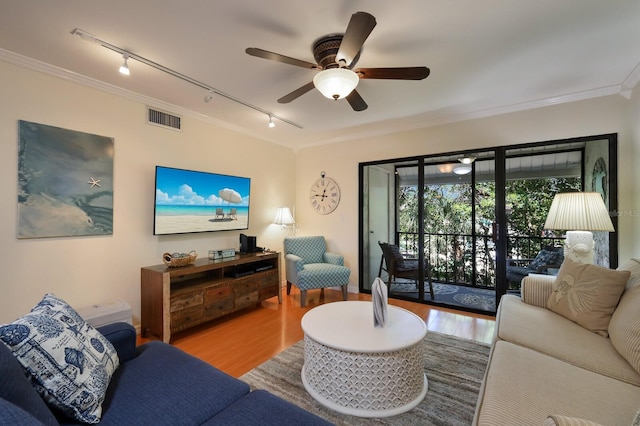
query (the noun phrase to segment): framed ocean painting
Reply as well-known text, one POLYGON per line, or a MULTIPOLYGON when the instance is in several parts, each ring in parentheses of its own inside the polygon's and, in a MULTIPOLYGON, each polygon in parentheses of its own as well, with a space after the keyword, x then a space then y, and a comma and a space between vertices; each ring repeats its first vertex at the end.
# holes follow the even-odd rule
POLYGON ((94 235, 111 235, 113 231, 113 175, 114 143, 113 138, 20 120, 18 124, 18 226, 17 237, 21 239, 32 238, 85 236, 94 235))

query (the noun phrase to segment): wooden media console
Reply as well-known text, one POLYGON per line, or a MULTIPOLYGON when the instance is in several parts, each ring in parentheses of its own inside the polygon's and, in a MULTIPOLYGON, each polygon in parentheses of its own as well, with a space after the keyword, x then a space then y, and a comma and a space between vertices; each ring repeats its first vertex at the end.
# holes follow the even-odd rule
POLYGON ((163 264, 141 268, 141 333, 143 337, 154 336, 166 342, 170 342, 171 334, 259 303, 264 300, 276 296, 281 304, 280 267, 280 254, 275 252, 248 254, 238 254, 234 257, 213 260, 207 259, 198 259, 191 265, 170 268, 163 264))

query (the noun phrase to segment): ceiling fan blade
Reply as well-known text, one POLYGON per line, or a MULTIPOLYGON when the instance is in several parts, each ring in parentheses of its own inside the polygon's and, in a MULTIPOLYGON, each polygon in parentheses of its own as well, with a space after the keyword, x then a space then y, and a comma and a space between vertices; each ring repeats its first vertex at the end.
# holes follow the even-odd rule
POLYGON ((346 95, 346 99, 351 106, 354 111, 362 111, 368 108, 367 104, 357 91, 354 89, 347 97, 346 95))
POLYGON ((284 96, 276 101, 279 103, 288 103, 294 100, 313 89, 315 87, 313 82, 311 82, 303 86, 284 96))
POLYGON ((345 61, 347 66, 349 66, 358 54, 362 46, 375 26, 376 26, 376 21, 375 17, 365 12, 358 12, 353 14, 348 25, 345 33, 341 42, 340 47, 336 55, 336 62, 345 61))
POLYGON ((309 69, 317 69, 319 68, 317 64, 312 63, 300 60, 264 50, 257 48, 248 48, 244 51, 249 55, 270 60, 278 62, 297 66, 309 69))
POLYGON ((361 68, 354 70, 362 79, 388 79, 411 80, 421 80, 427 77, 431 73, 428 67, 399 67, 397 68, 361 68))

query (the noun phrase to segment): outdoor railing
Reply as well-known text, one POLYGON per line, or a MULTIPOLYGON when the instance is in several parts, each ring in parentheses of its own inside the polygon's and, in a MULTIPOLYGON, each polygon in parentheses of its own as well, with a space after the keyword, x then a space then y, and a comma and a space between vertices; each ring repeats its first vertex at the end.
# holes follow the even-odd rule
MULTIPOLYGON (((425 257, 429 262, 433 281, 484 288, 495 288, 496 277, 495 272, 495 245, 491 235, 481 235, 438 233, 436 234, 424 234, 425 257)), ((564 237, 533 237, 509 236, 507 258, 516 259, 532 259, 544 246, 561 246, 564 242, 564 237)), ((418 257, 418 244, 419 234, 402 232, 398 234, 398 244, 402 253, 410 257, 418 257)))

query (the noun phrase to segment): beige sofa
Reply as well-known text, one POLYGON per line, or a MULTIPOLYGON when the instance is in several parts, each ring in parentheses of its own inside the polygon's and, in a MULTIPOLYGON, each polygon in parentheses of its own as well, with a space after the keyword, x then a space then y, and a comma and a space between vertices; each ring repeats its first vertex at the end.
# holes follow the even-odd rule
POLYGON ((556 277, 531 275, 522 281, 522 297, 507 294, 501 299, 496 318, 496 330, 490 358, 478 399, 473 425, 635 425, 640 423, 636 416, 640 406, 640 260, 630 260, 617 269, 631 271, 629 279, 621 287, 622 294, 608 322, 608 338, 596 333, 548 309, 548 301, 554 290, 556 277))

